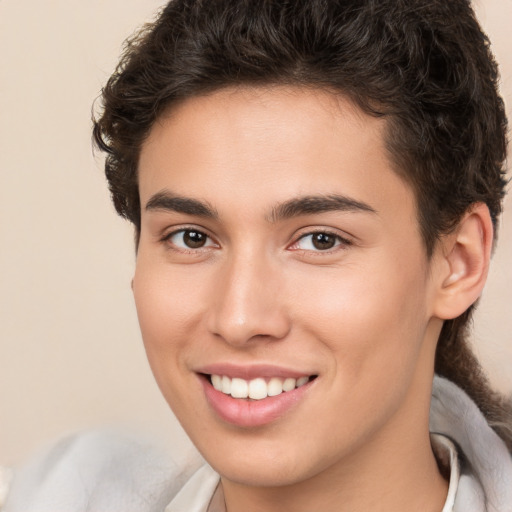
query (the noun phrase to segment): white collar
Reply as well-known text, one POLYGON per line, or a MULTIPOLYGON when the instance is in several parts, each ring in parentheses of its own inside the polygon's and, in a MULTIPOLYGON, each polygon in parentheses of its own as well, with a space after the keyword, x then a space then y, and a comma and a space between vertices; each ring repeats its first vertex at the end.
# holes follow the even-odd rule
POLYGON ((220 477, 209 465, 205 463, 191 477, 167 506, 164 512, 207 512, 209 504, 220 481, 220 477))
POLYGON ((431 433, 431 441, 434 453, 439 463, 444 465, 448 465, 450 474, 448 494, 442 512, 453 512, 458 485, 460 477, 460 466, 456 449, 452 441, 443 435, 431 433))

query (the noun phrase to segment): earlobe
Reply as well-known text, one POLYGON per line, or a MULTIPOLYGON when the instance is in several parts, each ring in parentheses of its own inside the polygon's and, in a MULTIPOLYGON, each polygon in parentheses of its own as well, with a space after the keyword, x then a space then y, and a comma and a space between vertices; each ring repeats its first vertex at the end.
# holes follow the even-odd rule
POLYGON ((442 265, 438 265, 439 271, 438 279, 439 285, 437 291, 434 315, 445 320, 455 318, 461 314, 473 304, 479 297, 484 287, 487 276, 491 253, 493 237, 493 227, 488 208, 484 203, 476 203, 464 216, 454 232, 446 237, 441 243, 439 249, 442 253, 439 257, 442 261, 442 265))

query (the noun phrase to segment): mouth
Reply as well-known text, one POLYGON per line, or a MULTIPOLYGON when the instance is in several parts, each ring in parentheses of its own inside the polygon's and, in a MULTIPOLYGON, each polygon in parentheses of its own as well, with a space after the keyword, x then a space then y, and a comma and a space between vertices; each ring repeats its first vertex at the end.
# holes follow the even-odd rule
POLYGON ((295 378, 291 377, 284 378, 278 377, 257 377, 251 380, 235 377, 230 377, 226 375, 209 374, 203 374, 203 377, 207 379, 214 389, 224 394, 236 399, 259 400, 263 400, 269 397, 279 396, 283 393, 290 392, 307 384, 313 380, 316 379, 317 375, 303 376, 295 378))
POLYGON ((252 376, 247 379, 237 376, 224 375, 220 373, 198 373, 199 379, 201 381, 207 402, 212 410, 218 418, 232 425, 247 428, 264 426, 281 418, 304 402, 305 398, 318 379, 318 375, 272 376, 267 375, 263 376, 252 376))

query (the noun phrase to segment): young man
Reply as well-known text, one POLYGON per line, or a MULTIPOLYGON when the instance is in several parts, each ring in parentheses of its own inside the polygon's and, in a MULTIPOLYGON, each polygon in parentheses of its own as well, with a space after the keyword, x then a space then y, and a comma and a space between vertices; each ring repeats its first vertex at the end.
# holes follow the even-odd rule
MULTIPOLYGON (((120 66, 103 91, 103 113, 95 123, 95 142, 107 152, 106 171, 117 212, 134 222, 138 256, 132 287, 149 362, 163 395, 207 463, 194 472, 140 455, 129 462, 132 467, 145 466, 138 478, 127 478, 123 454, 107 449, 108 463, 97 463, 86 478, 65 487, 81 497, 66 503, 66 509, 114 510, 219 511, 512 511, 511 407, 490 390, 465 340, 465 328, 486 278, 504 188, 505 116, 496 88, 497 69, 467 0, 295 1, 171 1, 156 22, 129 44, 120 66)), ((33 510, 42 510, 55 497, 63 481, 45 460, 35 474, 51 474, 50 483, 35 485, 34 473, 19 485, 33 510)), ((79 440, 63 449, 62 471, 84 466, 83 453, 101 442, 79 440)), ((6 510, 22 510, 15 486, 6 510)))

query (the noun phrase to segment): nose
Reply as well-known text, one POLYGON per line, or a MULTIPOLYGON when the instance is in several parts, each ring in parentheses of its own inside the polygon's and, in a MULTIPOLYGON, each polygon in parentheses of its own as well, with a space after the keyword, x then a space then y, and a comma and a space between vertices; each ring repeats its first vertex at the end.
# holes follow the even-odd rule
POLYGON ((209 331, 215 335, 220 337, 227 343, 233 346, 240 347, 257 340, 278 340, 284 338, 290 330, 290 323, 283 300, 283 289, 279 271, 260 256, 246 255, 225 262, 221 272, 217 276, 217 291, 212 299, 212 303, 208 313, 207 322, 209 331))

